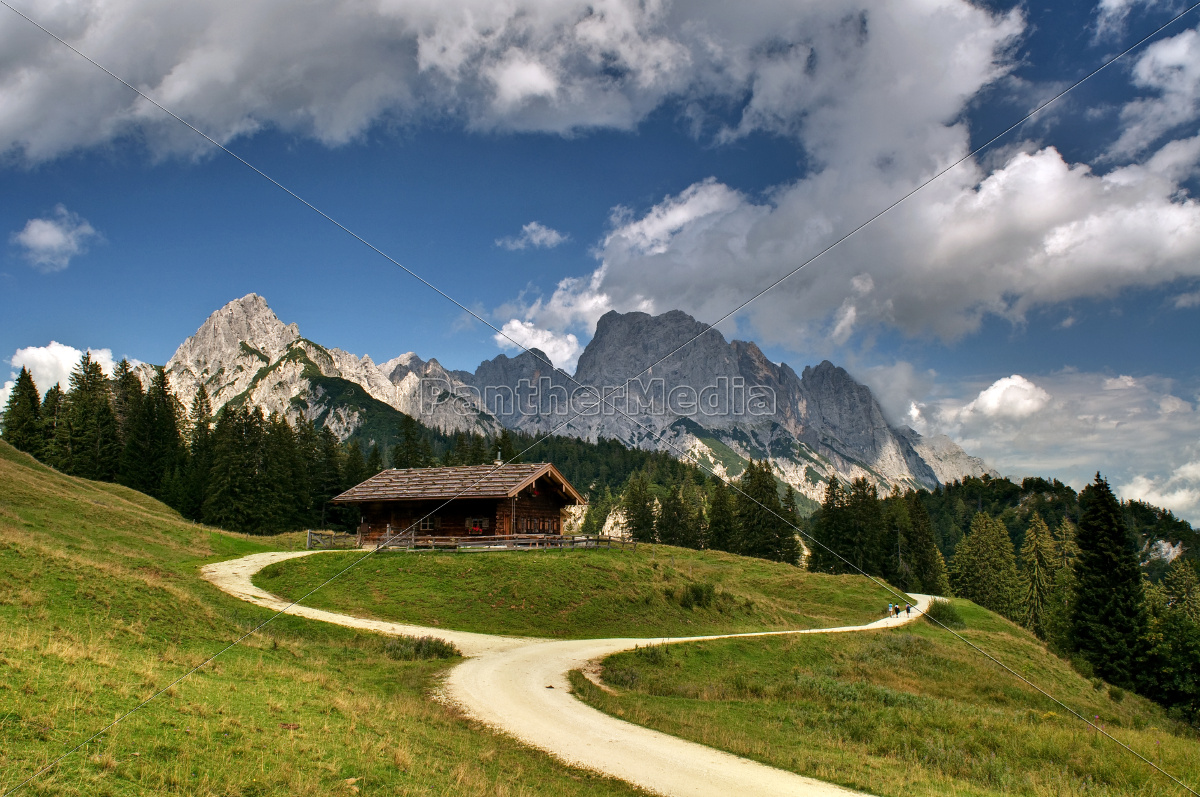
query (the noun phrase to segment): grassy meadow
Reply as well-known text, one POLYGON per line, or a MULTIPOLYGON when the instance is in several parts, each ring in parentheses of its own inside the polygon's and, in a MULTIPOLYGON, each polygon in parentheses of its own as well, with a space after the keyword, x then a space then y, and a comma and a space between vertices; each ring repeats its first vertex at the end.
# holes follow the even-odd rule
MULTIPOLYGON (((429 696, 453 660, 401 661, 381 637, 283 616, 15 793, 23 795, 432 795, 628 795, 637 793, 624 784, 576 770, 471 723, 429 696)), ((266 611, 229 597, 197 577, 200 564, 254 552, 301 546, 302 534, 262 540, 221 533, 186 522, 160 503, 122 487, 65 477, 0 442, 0 795, 6 792, 270 615, 266 611)))
MULTIPOLYGON (((601 690, 578 673, 571 673, 575 694, 595 707, 626 720, 816 778, 883 795, 1178 795, 1183 790, 942 630, 923 620, 897 630, 846 634, 732 639, 645 648, 608 657, 603 664, 602 678, 612 691, 601 690)), ((968 602, 954 601, 967 626, 960 633, 1085 716, 1098 717, 1105 730, 1193 786, 1200 783, 1200 744, 1195 731, 1170 720, 1157 705, 1081 677, 1026 631, 968 602)))
MULTIPOLYGON (((420 552, 380 552, 306 600, 304 604, 365 617, 487 633, 559 638, 646 637, 819 627, 867 623, 882 617, 892 595, 862 577, 816 575, 788 565, 726 554, 655 545, 639 545, 636 551, 608 549, 478 553, 420 552)), ((255 585, 292 600, 336 573, 361 553, 329 553, 275 563, 254 576, 255 585)))

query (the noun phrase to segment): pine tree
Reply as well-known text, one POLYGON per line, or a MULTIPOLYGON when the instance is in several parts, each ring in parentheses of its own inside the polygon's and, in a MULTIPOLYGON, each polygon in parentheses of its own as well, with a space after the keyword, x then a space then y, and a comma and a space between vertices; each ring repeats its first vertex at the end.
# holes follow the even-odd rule
POLYGON ((509 430, 505 428, 501 432, 497 438, 493 447, 497 452, 497 456, 505 463, 519 462, 518 451, 509 430))
POLYGON ((213 460, 202 510, 204 522, 224 529, 257 534, 263 530, 264 502, 262 475, 264 421, 260 410, 250 411, 246 408, 226 406, 220 414, 212 434, 213 460))
POLYGON ((611 489, 606 486, 603 493, 596 498, 590 500, 585 515, 581 530, 581 534, 589 536, 597 536, 601 535, 615 502, 611 489))
POLYGON ((840 573, 849 571, 849 558, 846 510, 848 497, 836 476, 831 476, 827 484, 821 507, 814 518, 813 529, 814 542, 808 563, 809 569, 815 572, 840 573))
POLYGON ((41 403, 39 393, 30 373, 23 365, 5 407, 3 418, 3 439, 15 448, 30 454, 40 460, 44 455, 45 446, 41 416, 41 403))
POLYGON ((129 425, 133 416, 139 411, 144 392, 141 381, 134 372, 127 359, 122 359, 115 368, 112 379, 113 408, 118 430, 118 438, 123 448, 127 444, 129 432, 129 425))
POLYGON ((914 580, 920 585, 919 589, 926 594, 948 596, 951 592, 945 561, 937 545, 932 523, 927 510, 918 493, 910 492, 906 497, 909 521, 908 547, 914 580))
POLYGON ((712 549, 736 553, 736 526, 729 490, 721 479, 713 482, 712 494, 708 509, 707 524, 707 546, 712 549))
POLYGON ((347 447, 342 472, 342 489, 349 489, 368 479, 366 464, 363 455, 361 445, 358 439, 353 439, 347 447))
POLYGON ((64 470, 70 475, 101 481, 113 481, 117 472, 121 449, 117 433, 116 419, 112 409, 109 384, 99 364, 91 359, 90 352, 85 352, 70 378, 70 388, 66 400, 65 427, 65 440, 57 454, 64 470))
POLYGON ((1165 705, 1179 711, 1194 722, 1200 718, 1200 623, 1174 599, 1164 580, 1163 584, 1146 587, 1144 601, 1147 623, 1144 639, 1144 663, 1141 667, 1137 683, 1140 692, 1165 705))
POLYGON ((1011 539, 1003 523, 980 511, 972 520, 969 533, 958 545, 951 566, 951 580, 956 594, 1015 621, 1019 620, 1020 586, 1011 539))
POLYGON ((1182 557, 1178 557, 1169 565, 1162 583, 1164 593, 1171 607, 1177 608, 1200 625, 1200 581, 1195 568, 1190 562, 1182 557))
POLYGON ((206 487, 212 463, 212 415, 211 404, 205 387, 201 383, 194 397, 189 415, 189 428, 187 442, 189 452, 183 474, 182 493, 178 510, 186 517, 196 520, 200 519, 205 495, 206 487))
POLYGON ((398 432, 398 441, 392 450, 391 458, 393 468, 406 469, 423 466, 416 464, 419 458, 419 442, 422 437, 419 425, 415 419, 408 415, 403 415, 400 422, 398 432))
POLYGON ((685 478, 681 483, 679 494, 685 521, 680 539, 680 546, 698 550, 704 548, 707 535, 707 529, 705 525, 703 499, 697 485, 693 479, 685 478))
POLYGON ((850 559, 854 566, 853 572, 861 572, 873 575, 882 575, 883 569, 882 563, 883 553, 882 547, 884 524, 882 510, 875 485, 860 477, 852 482, 846 505, 850 551, 850 559))
POLYGON ((882 551, 881 562, 883 576, 887 582, 906 592, 921 592, 921 585, 914 572, 909 540, 912 535, 912 522, 907 503, 896 487, 892 494, 883 501, 882 514, 883 518, 882 551))
POLYGON ((648 479, 644 472, 637 472, 630 477, 623 494, 622 503, 628 528, 632 538, 639 542, 655 542, 655 520, 652 496, 650 492, 648 479))
POLYGON ((1143 590, 1136 543, 1126 528, 1120 505, 1105 480, 1097 473, 1096 480, 1079 494, 1081 512, 1076 541, 1080 551, 1075 570, 1077 585, 1071 616, 1071 636, 1075 647, 1093 667, 1097 675, 1116 685, 1129 688, 1134 686, 1146 622, 1143 600, 1143 590))
POLYGON ((1057 566, 1055 547, 1049 529, 1038 513, 1034 512, 1024 538, 1020 553, 1024 599, 1023 625, 1041 638, 1045 638, 1045 627, 1044 623, 1047 607, 1052 599, 1052 592, 1057 566))
POLYGON ((687 536, 687 526, 689 522, 680 494, 678 486, 668 485, 661 500, 660 509, 654 525, 658 541, 663 544, 682 547, 687 536))
POLYGON ((43 436, 42 457, 44 462, 61 470, 65 470, 62 464, 61 450, 67 438, 65 417, 66 396, 57 382, 45 395, 41 405, 40 418, 43 436))
POLYGON ((489 455, 485 439, 481 435, 471 434, 469 439, 466 456, 466 464, 471 465, 479 465, 492 463, 492 459, 489 455))
POLYGON ((353 528, 357 523, 357 513, 344 508, 330 505, 329 501, 343 491, 343 462, 345 456, 337 436, 326 426, 319 431, 319 457, 314 470, 316 475, 314 481, 318 488, 317 496, 320 500, 321 510, 321 526, 326 527, 337 526, 345 528, 353 528))
POLYGON ((738 482, 734 503, 738 534, 738 552, 743 555, 795 564, 798 558, 794 527, 788 523, 778 494, 774 476, 767 463, 751 460, 738 482))
MULTIPOLYGON (((182 466, 182 443, 175 403, 164 368, 156 367, 149 391, 142 395, 139 386, 125 385, 124 403, 128 416, 126 420, 126 441, 120 456, 118 479, 122 484, 156 497, 163 498, 163 480, 182 466)), ((126 373, 126 381, 137 378, 126 373)))
POLYGON ((367 458, 366 465, 366 473, 368 478, 376 475, 384 470, 384 466, 383 457, 380 449, 377 444, 373 444, 367 458))

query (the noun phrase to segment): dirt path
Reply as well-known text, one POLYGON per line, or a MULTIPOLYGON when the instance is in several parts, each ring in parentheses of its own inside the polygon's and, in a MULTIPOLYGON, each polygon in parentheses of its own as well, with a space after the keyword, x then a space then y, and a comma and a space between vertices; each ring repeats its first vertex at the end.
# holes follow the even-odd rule
MULTIPOLYGON (((434 635, 455 643, 468 658, 450 672, 444 694, 474 718, 570 764, 611 775, 654 793, 684 797, 730 797, 741 794, 818 796, 859 794, 839 787, 771 767, 616 719, 579 702, 570 692, 568 673, 604 656, 650 643, 673 643, 745 636, 851 632, 904 625, 920 616, 930 602, 929 596, 913 595, 917 602, 912 618, 887 618, 862 626, 678 638, 569 640, 564 641, 487 635, 371 620, 300 606, 290 607, 288 614, 387 634, 434 635)), ((233 596, 278 611, 289 603, 251 584, 252 575, 271 563, 314 553, 305 551, 257 554, 203 567, 202 576, 233 596)))

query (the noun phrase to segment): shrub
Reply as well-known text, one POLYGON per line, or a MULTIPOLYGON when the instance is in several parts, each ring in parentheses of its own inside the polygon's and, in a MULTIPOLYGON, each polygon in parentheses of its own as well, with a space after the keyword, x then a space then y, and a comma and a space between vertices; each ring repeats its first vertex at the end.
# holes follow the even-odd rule
POLYGON ((958 610, 952 603, 946 600, 935 599, 930 604, 925 613, 926 619, 936 625, 941 625, 953 629, 961 629, 967 626, 958 610))
POLYGON ((1110 699, 1114 702, 1118 703, 1122 702, 1125 696, 1125 692, 1122 688, 1115 686, 1110 686, 1108 694, 1110 699))
POLYGON ((664 643, 659 645, 649 645, 645 647, 635 647, 634 653, 648 664, 653 665, 660 665, 666 662, 669 658, 670 654, 668 646, 664 643))
POLYGON ((461 652, 456 646, 442 639, 430 636, 417 637, 407 636, 396 636, 388 639, 384 644, 384 652, 389 658, 406 661, 450 658, 460 656, 461 652))
POLYGON ((680 604, 683 608, 690 609, 696 607, 707 608, 712 604, 715 597, 715 588, 712 583, 689 583, 682 591, 680 598, 680 604))

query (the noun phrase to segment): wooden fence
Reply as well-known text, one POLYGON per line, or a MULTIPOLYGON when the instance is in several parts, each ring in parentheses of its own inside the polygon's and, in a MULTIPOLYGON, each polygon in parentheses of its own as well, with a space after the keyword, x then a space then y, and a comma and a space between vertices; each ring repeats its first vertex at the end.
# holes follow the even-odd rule
POLYGON ((478 551, 602 548, 636 549, 637 542, 610 537, 549 535, 510 535, 439 537, 418 535, 408 532, 386 537, 377 545, 379 549, 478 551))
POLYGON ((307 533, 306 549, 352 549, 358 546, 357 536, 353 534, 332 532, 318 532, 310 530, 307 533))

